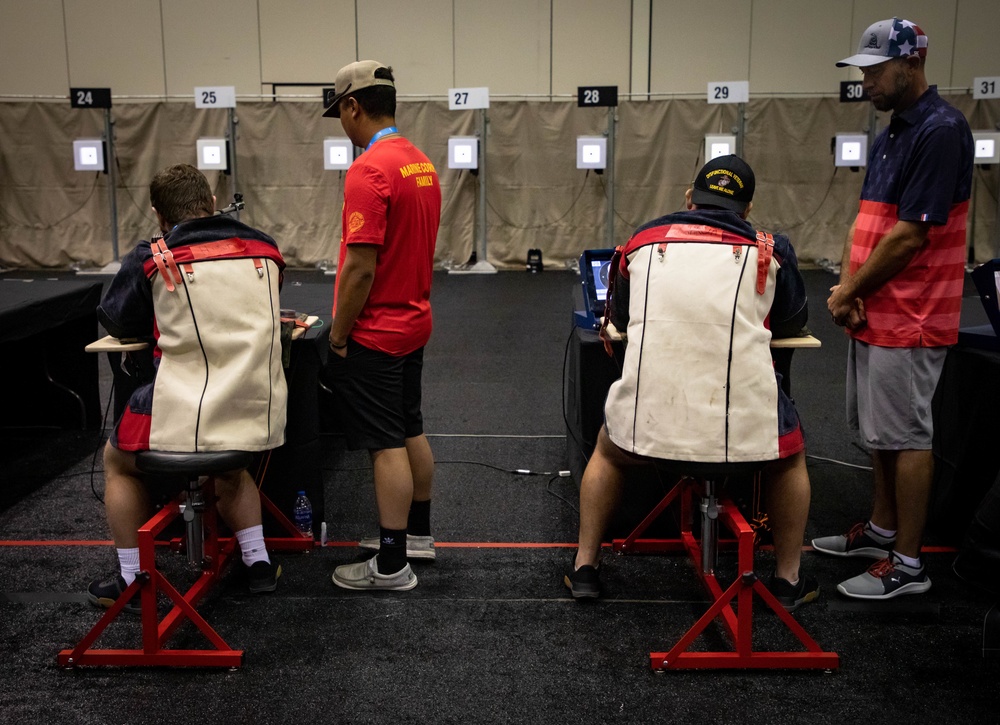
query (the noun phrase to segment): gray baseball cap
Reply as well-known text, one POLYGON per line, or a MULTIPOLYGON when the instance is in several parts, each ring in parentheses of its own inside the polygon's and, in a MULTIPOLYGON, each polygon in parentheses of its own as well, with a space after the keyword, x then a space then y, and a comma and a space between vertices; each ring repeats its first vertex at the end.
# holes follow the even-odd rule
POLYGON ((852 66, 866 67, 878 64, 894 58, 912 55, 926 56, 928 44, 928 37, 916 24, 904 19, 894 18, 879 21, 869 26, 862 35, 858 46, 857 53, 836 63, 838 67, 852 66))
POLYGON ((340 118, 340 114, 338 106, 339 102, 344 96, 362 89, 379 85, 394 87, 393 81, 385 78, 377 78, 374 73, 377 69, 387 67, 375 60, 362 60, 347 65, 339 70, 336 76, 334 88, 335 94, 331 104, 324 113, 324 117, 340 118))

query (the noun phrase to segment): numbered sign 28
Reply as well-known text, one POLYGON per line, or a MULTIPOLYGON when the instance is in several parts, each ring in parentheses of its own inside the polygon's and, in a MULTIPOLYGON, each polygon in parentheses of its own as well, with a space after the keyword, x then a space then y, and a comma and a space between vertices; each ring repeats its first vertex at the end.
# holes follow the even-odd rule
POLYGON ((473 88, 452 88, 448 90, 449 110, 457 110, 482 109, 489 108, 489 94, 488 87, 477 87, 473 88))
POLYGON ((110 88, 71 88, 70 92, 71 108, 111 108, 111 92, 110 88))
POLYGON ((1000 77, 975 77, 973 84, 973 99, 985 99, 1000 98, 1000 77))
POLYGON ((749 85, 748 81, 732 81, 728 82, 708 82, 707 102, 711 104, 738 103, 746 103, 749 99, 749 85))
POLYGON ((235 90, 235 86, 227 86, 223 87, 195 87, 194 91, 195 95, 195 104, 196 108, 235 108, 236 104, 235 90))
POLYGON ((578 87, 578 107, 612 107, 618 105, 618 86, 587 86, 585 87, 578 87))

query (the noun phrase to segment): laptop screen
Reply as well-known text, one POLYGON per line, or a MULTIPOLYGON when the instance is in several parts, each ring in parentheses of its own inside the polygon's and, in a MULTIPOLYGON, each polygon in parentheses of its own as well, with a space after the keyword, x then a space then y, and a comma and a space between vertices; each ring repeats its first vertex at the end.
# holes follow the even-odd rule
POLYGON ((609 249, 584 250, 579 261, 582 282, 585 311, 594 323, 603 316, 607 294, 610 265, 614 250, 609 249))

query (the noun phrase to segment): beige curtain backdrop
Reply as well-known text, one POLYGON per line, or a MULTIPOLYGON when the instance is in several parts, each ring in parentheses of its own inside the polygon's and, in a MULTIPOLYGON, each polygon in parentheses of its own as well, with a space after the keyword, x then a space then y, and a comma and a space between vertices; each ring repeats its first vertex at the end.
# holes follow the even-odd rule
MULTIPOLYGON (((441 101, 412 101, 399 103, 397 125, 435 162, 442 182, 443 206, 436 261, 441 265, 465 263, 473 250, 478 183, 486 183, 488 259, 500 268, 523 268, 528 250, 541 248, 546 266, 564 266, 586 249, 605 246, 607 176, 575 169, 576 136, 603 134, 607 127, 607 109, 581 109, 571 102, 495 101, 488 112, 486 175, 446 169, 448 136, 475 134, 476 112, 453 112, 441 101)), ((112 257, 107 180, 103 174, 73 171, 72 140, 102 135, 103 113, 69 108, 66 103, 0 102, 0 266, 49 269, 106 264, 112 257)), ((863 174, 834 168, 829 144, 836 132, 861 132, 868 124, 868 104, 842 104, 833 98, 762 98, 747 103, 744 155, 756 171, 757 189, 751 221, 759 227, 789 234, 802 261, 840 260, 845 233, 855 213, 863 174)), ((322 139, 342 135, 338 120, 322 118, 318 103, 252 102, 238 104, 238 175, 247 208, 240 218, 274 236, 291 266, 312 266, 336 260, 344 175, 322 169, 322 139)), ((684 191, 702 162, 704 133, 730 132, 736 123, 736 105, 707 105, 703 99, 626 101, 617 110, 615 185, 615 241, 623 242, 638 224, 681 208, 684 191)), ((226 135, 227 116, 224 110, 201 110, 182 102, 117 104, 113 109, 119 179, 117 194, 120 254, 156 230, 148 204, 147 183, 157 169, 179 162, 194 163, 197 137, 226 135)), ((973 225, 977 261, 996 256, 997 167, 975 171, 973 225)), ((968 116, 972 129, 994 129, 1000 118, 1000 101, 977 101, 960 94, 947 98, 968 116)), ((222 207, 231 201, 229 178, 219 172, 206 172, 222 207)), ((878 114, 879 129, 888 122, 887 114, 878 114)))

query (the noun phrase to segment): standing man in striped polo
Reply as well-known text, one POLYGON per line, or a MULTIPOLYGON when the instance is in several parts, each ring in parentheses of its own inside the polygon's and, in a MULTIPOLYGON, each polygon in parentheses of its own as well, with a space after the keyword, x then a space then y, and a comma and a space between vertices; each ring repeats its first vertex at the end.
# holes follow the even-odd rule
POLYGON ((848 597, 877 600, 927 591, 932 586, 920 554, 933 477, 931 401, 944 363, 947 347, 957 341, 963 284, 966 223, 973 167, 973 139, 965 116, 943 100, 925 78, 927 35, 911 21, 894 18, 873 23, 863 34, 856 54, 836 64, 861 68, 864 88, 878 111, 893 111, 889 124, 874 141, 862 189, 859 212, 846 240, 839 284, 833 287, 827 304, 835 323, 846 327, 850 338, 847 378, 847 420, 872 453, 875 488, 871 520, 856 525, 846 534, 813 539, 814 550, 835 556, 878 558, 868 571, 838 584, 838 590, 848 597))

